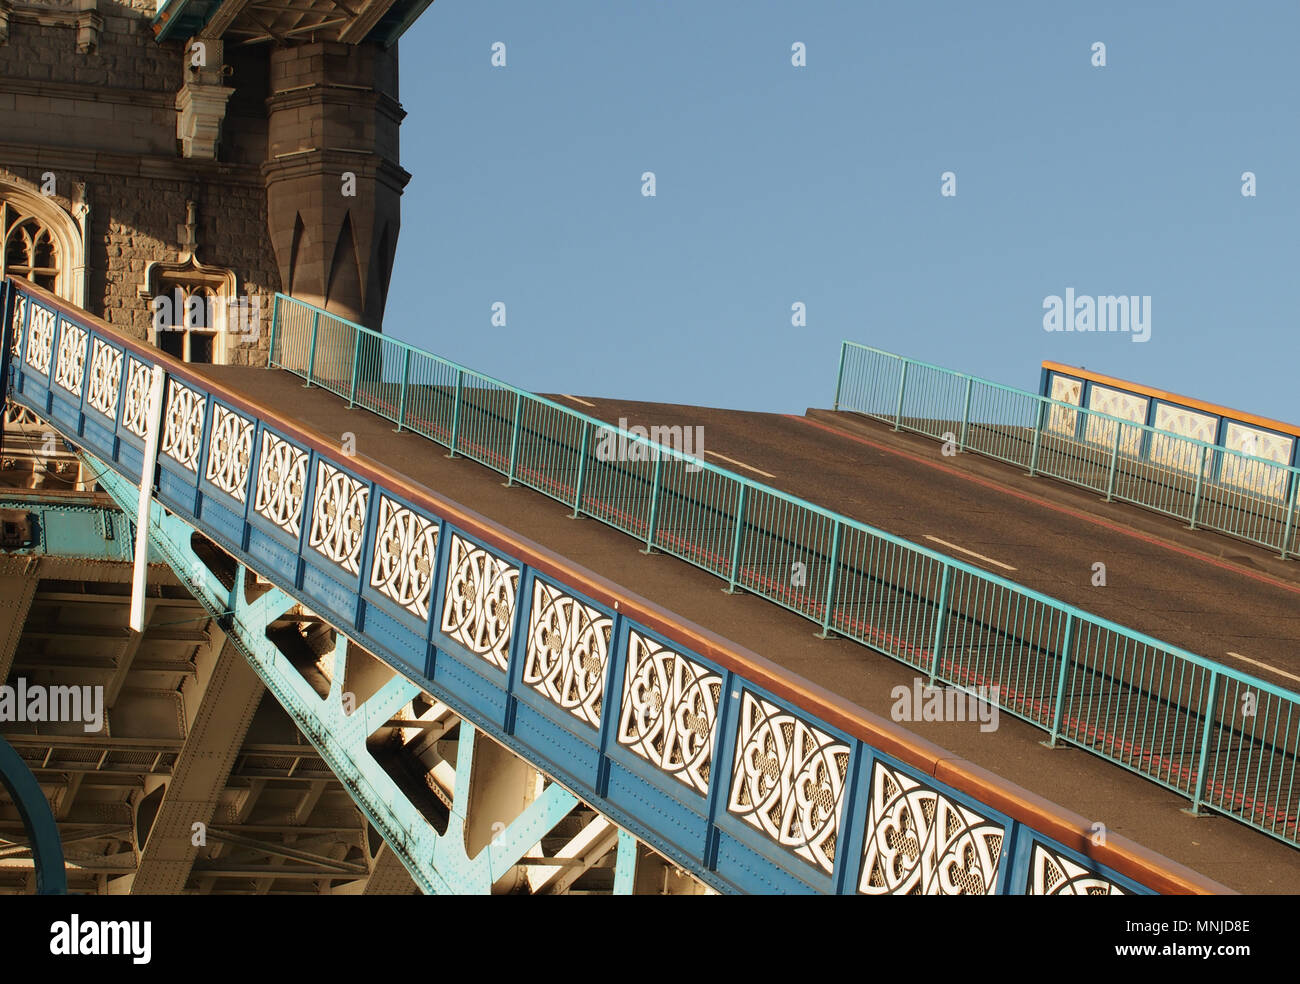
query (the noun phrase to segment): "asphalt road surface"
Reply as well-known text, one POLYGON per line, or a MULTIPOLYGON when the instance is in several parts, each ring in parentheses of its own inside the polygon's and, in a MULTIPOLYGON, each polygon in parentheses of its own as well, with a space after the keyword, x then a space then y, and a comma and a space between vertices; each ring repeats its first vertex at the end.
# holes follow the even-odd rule
MULTIPOLYGON (((1097 499, 968 455, 943 459, 936 443, 846 419, 820 419, 556 396, 590 415, 614 422, 703 425, 707 459, 946 553, 930 536, 987 558, 952 555, 1207 656, 1229 660, 1228 649, 1300 678, 1293 642, 1300 634, 1300 586, 1289 562, 1272 564, 1264 551, 1208 534, 1160 527, 1130 508, 1098 503, 1097 499), (1092 587, 1093 562, 1107 563, 1107 587, 1092 587)), ((357 453, 468 507, 524 536, 876 713, 889 716, 896 686, 912 687, 916 671, 853 641, 815 638, 811 622, 753 595, 724 593, 721 580, 672 556, 640 553, 637 540, 592 519, 571 520, 562 504, 523 487, 504 488, 501 475, 410 433, 394 433, 394 425, 282 372, 257 367, 192 367, 335 442, 353 433, 357 453)), ((1082 750, 1045 748, 1038 728, 1003 713, 996 731, 982 732, 978 723, 912 722, 906 727, 967 759, 1241 892, 1300 893, 1300 858, 1295 849, 1224 817, 1192 818, 1181 812, 1187 800, 1082 750)), ((1243 663, 1243 668, 1294 689, 1298 682, 1243 663)))
POLYGON ((624 418, 631 426, 702 426, 706 460, 1117 622, 1288 689, 1300 690, 1300 560, 1282 560, 1265 548, 1204 530, 1188 530, 1180 522, 1130 505, 1106 502, 1099 496, 974 454, 942 455, 940 442, 902 432, 855 414, 812 411, 805 417, 558 396, 556 400, 613 424, 624 418), (1105 586, 1097 585, 1097 563, 1104 564, 1105 586))

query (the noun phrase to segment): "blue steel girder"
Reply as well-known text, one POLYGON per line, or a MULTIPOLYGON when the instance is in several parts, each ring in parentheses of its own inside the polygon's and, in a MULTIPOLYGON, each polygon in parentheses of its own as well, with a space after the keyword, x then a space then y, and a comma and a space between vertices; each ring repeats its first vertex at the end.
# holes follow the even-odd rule
MULTIPOLYGON (((397 674, 362 703, 348 707, 341 684, 346 677, 347 637, 339 632, 330 695, 322 699, 266 636, 265 627, 290 610, 298 601, 276 587, 250 602, 245 599, 246 567, 239 565, 233 590, 226 590, 191 546, 192 528, 154 501, 151 506, 149 532, 154 547, 220 625, 311 744, 315 747, 384 840, 397 853, 420 888, 427 893, 485 894, 579 803, 577 797, 555 781, 472 858, 465 851, 466 805, 470 799, 476 729, 465 720, 459 730, 455 785, 448 829, 440 835, 365 748, 366 739, 421 693, 421 687, 397 674)), ((86 461, 102 473, 101 484, 125 510, 138 494, 135 486, 88 454, 86 461)), ((636 865, 635 840, 622 831, 619 844, 617 884, 630 890, 636 865)))
MULTIPOLYGON (((4 553, 11 555, 34 555, 75 560, 130 562, 133 557, 134 526, 114 503, 95 493, 55 493, 0 488, 0 510, 17 510, 31 516, 34 541, 27 546, 7 548, 4 553)), ((153 564, 164 563, 156 550, 150 550, 149 562, 153 564)))
POLYGON ((62 846, 55 819, 48 802, 34 775, 22 758, 7 741, 0 737, 0 784, 6 789, 16 806, 26 831, 35 866, 37 894, 66 894, 67 888, 62 846))
MULTIPOLYGON (((940 855, 937 839, 900 874, 881 862, 889 835, 919 796, 977 824, 980 864, 956 884, 992 893, 1088 891, 1219 891, 1213 883, 1114 836, 1097 845, 1084 818, 1044 805, 892 724, 827 695, 757 656, 682 620, 375 462, 342 452, 337 444, 32 286, 11 279, 3 344, 10 397, 49 421, 72 445, 95 457, 123 503, 136 501, 147 415, 141 382, 155 364, 168 376, 158 468, 145 478, 158 505, 169 509, 169 561, 185 578, 197 568, 186 537, 191 526, 284 593, 314 611, 405 679, 391 700, 423 690, 695 878, 724 892, 884 893, 953 890, 933 873, 960 862, 940 855)), ((376 810, 377 826, 396 848, 419 837, 381 777, 372 778, 360 760, 362 722, 379 722, 379 710, 355 722, 294 682, 257 637, 267 612, 242 614, 241 601, 200 571, 196 594, 252 640, 250 658, 268 669, 268 688, 298 715, 313 741, 351 734, 335 771, 376 810)))

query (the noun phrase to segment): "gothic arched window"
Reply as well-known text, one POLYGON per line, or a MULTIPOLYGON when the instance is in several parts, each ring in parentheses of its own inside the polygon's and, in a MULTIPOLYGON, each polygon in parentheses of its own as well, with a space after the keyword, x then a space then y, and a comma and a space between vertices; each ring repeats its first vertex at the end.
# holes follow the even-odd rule
POLYGON ((222 328, 224 306, 218 292, 210 287, 174 281, 165 276, 160 279, 168 289, 161 296, 162 303, 155 304, 155 331, 153 340, 158 347, 183 361, 199 363, 213 363, 218 353, 217 334, 222 328))
POLYGON ((82 226, 87 210, 78 198, 68 204, 66 200, 43 194, 28 182, 0 173, 0 275, 24 278, 79 306, 86 306, 85 283, 86 278, 84 232, 82 226))
MULTIPOLYGON (((5 222, 4 252, 3 269, 0 274, 23 277, 51 291, 55 291, 59 272, 59 257, 54 238, 49 229, 34 218, 14 217, 14 222, 5 222)), ((6 205, 6 221, 11 217, 10 211, 6 205)))

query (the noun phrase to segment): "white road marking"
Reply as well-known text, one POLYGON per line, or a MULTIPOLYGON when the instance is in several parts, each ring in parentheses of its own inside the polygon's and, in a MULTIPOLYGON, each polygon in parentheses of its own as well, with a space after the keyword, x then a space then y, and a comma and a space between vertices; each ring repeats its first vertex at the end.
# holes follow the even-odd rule
POLYGON ((590 407, 595 407, 596 404, 568 394, 559 394, 564 398, 584 405, 590 407))
POLYGON ((1009 571, 1015 571, 1017 568, 975 552, 930 535, 926 535, 925 538, 931 541, 976 558, 989 564, 991 564, 1009 571))
POLYGON ((1279 669, 1262 662, 1244 656, 1235 652, 1228 651, 1227 655, 1234 657, 1248 663, 1292 680, 1300 682, 1300 676, 1279 669))
POLYGON ((750 471, 768 478, 776 478, 773 474, 744 463, 709 450, 705 449, 705 454, 711 455, 721 460, 733 465, 750 471))

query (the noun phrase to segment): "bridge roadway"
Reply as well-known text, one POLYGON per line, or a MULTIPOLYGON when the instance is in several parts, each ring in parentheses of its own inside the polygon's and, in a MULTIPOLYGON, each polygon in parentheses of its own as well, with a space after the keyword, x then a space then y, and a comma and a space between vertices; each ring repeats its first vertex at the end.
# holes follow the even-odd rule
POLYGON ((856 414, 813 410, 803 417, 554 395, 558 401, 616 425, 621 417, 631 425, 702 426, 705 460, 1004 577, 1154 637, 1291 690, 1300 690, 1300 561, 1282 559, 1266 549, 1206 530, 1189 530, 1181 521, 1099 496, 973 453, 943 456, 940 443, 856 414), (1105 563, 1106 586, 1094 586, 1094 563, 1105 563))
MULTIPOLYGON (((1170 587, 1170 573, 1190 565, 1186 553, 1159 556, 1152 544, 1110 532, 1116 546, 1100 552, 1101 529, 1076 518, 1082 532, 1073 553, 1055 526, 1058 513, 1042 505, 1045 528, 1024 527, 1030 503, 996 498, 994 490, 962 478, 970 488, 939 486, 919 459, 942 462, 937 445, 889 433, 890 440, 911 457, 875 449, 801 418, 582 398, 557 397, 610 422, 703 425, 706 449, 774 474, 770 479, 709 454, 709 460, 901 534, 916 537, 920 529, 1018 567, 1016 573, 990 568, 1131 625, 1133 611, 1153 614, 1137 626, 1159 637, 1171 620, 1154 621, 1167 597, 1181 610, 1194 607, 1170 587), (1104 610, 1095 600, 1130 596, 1145 575, 1159 580, 1162 589, 1144 594, 1139 605, 1104 610), (1091 589, 1091 563, 1099 558, 1116 568, 1105 589, 1091 589), (1069 597, 1063 589, 1076 579, 1053 568, 1052 555, 1062 567, 1079 566, 1079 588, 1069 597), (1005 530, 1015 552, 973 524, 1005 530), (1047 551, 1032 568, 1026 557, 1040 545, 1047 551), (945 499, 952 510, 947 525, 937 522, 945 499)), ((748 594, 727 595, 721 580, 669 555, 644 555, 637 540, 592 519, 571 520, 562 504, 523 487, 504 487, 501 475, 408 432, 395 433, 392 423, 345 402, 278 369, 196 365, 188 367, 319 434, 325 443, 341 446, 346 432, 355 436, 356 456, 432 489, 662 606, 748 648, 870 711, 889 717, 895 686, 913 687, 916 671, 844 638, 817 639, 810 621, 748 594)), ((1041 730, 1003 713, 997 731, 980 732, 978 723, 911 722, 904 726, 967 759, 1241 892, 1300 894, 1300 857, 1294 849, 1224 817, 1193 818, 1181 812, 1186 799, 1078 749, 1045 749, 1041 730)), ((1249 592, 1269 585, 1242 575, 1228 587, 1213 583, 1230 571, 1207 563, 1204 591, 1225 594, 1224 609, 1238 603, 1269 619, 1296 608, 1296 598, 1283 587, 1273 587, 1290 607, 1249 592)), ((1181 631, 1174 641, 1205 654, 1197 632, 1181 631)), ((1247 651, 1278 660, 1276 649, 1247 651)), ((980 466, 963 462, 974 478, 980 466)), ((1288 625, 1300 634, 1294 615, 1288 625)))

